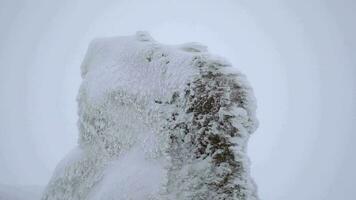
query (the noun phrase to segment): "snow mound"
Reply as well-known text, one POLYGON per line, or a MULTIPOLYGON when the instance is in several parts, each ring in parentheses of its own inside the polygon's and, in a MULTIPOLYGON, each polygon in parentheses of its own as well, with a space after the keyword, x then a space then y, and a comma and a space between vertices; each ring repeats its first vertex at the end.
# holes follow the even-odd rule
POLYGON ((83 81, 77 98, 79 107, 78 112, 79 144, 58 166, 43 195, 42 200, 79 200, 83 199, 96 200, 196 200, 200 199, 217 200, 228 200, 232 199, 251 200, 258 199, 255 185, 249 175, 249 162, 246 152, 248 137, 258 127, 255 115, 256 106, 252 90, 247 82, 245 77, 223 59, 209 54, 206 46, 196 43, 189 43, 181 45, 164 45, 157 42, 146 32, 138 32, 133 36, 103 38, 92 41, 81 67, 83 81))

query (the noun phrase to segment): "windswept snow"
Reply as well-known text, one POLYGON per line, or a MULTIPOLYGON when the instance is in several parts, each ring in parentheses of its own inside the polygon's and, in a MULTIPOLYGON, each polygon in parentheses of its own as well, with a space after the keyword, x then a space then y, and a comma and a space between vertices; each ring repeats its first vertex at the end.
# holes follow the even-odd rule
POLYGON ((75 200, 87 199, 94 200, 144 200, 196 200, 200 199, 223 200, 237 199, 244 200, 257 200, 256 187, 249 174, 249 161, 245 151, 249 136, 257 127, 255 116, 256 107, 253 94, 244 76, 232 68, 230 64, 223 59, 209 54, 206 46, 196 43, 189 43, 181 45, 164 45, 154 41, 147 32, 138 32, 133 36, 95 39, 90 45, 81 67, 83 80, 78 96, 79 112, 78 110, 79 144, 58 166, 43 195, 42 200, 68 199, 75 200))

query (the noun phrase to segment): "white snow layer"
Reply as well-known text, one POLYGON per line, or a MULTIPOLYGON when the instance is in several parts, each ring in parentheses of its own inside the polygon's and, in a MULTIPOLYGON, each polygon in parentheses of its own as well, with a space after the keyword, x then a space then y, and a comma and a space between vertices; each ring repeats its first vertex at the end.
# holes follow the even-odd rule
POLYGON ((42 200, 79 200, 83 199, 94 200, 212 200, 228 200, 232 199, 251 200, 258 199, 255 185, 249 174, 249 161, 245 151, 249 135, 255 131, 257 124, 255 117, 255 103, 253 93, 244 76, 237 71, 227 62, 208 53, 205 46, 195 43, 189 43, 181 45, 164 45, 154 41, 147 32, 138 32, 133 36, 96 39, 90 45, 81 67, 83 81, 77 98, 79 106, 78 112, 79 144, 57 167, 42 196, 42 200))

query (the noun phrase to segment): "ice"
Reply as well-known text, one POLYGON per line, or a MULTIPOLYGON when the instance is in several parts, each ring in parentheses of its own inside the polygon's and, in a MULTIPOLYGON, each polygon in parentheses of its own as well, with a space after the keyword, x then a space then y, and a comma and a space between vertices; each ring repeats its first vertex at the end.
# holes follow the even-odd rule
POLYGON ((258 123, 255 117, 256 106, 252 90, 243 74, 233 69, 229 63, 222 58, 209 54, 206 46, 194 42, 180 45, 166 45, 158 43, 146 32, 141 31, 132 36, 94 39, 91 43, 81 67, 83 81, 78 94, 79 137, 78 146, 59 164, 46 188, 42 200, 66 199, 77 200, 83 199, 98 200, 116 199, 121 200, 148 200, 235 199, 258 200, 256 187, 249 173, 249 162, 246 153, 246 147, 249 136, 257 127, 258 123))

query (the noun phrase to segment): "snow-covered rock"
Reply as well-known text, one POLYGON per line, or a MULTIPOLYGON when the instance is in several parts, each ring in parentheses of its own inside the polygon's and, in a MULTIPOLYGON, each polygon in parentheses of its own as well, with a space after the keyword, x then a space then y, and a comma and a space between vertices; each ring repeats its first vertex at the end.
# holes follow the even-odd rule
POLYGON ((209 54, 206 47, 197 43, 189 43, 181 45, 164 45, 154 41, 147 32, 138 32, 133 36, 96 39, 90 45, 81 67, 83 81, 78 96, 79 112, 79 144, 58 166, 43 195, 42 200, 79 200, 84 199, 99 200, 228 200, 232 199, 251 200, 257 199, 256 187, 249 174, 249 161, 245 151, 249 135, 255 131, 257 124, 255 117, 255 101, 252 91, 244 76, 223 59, 209 54))

